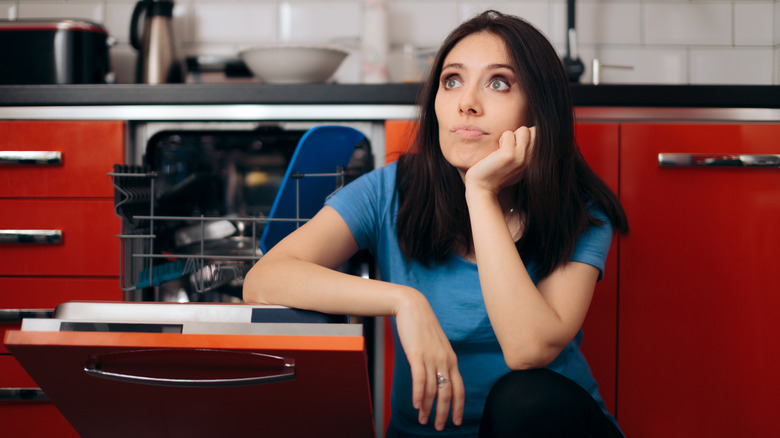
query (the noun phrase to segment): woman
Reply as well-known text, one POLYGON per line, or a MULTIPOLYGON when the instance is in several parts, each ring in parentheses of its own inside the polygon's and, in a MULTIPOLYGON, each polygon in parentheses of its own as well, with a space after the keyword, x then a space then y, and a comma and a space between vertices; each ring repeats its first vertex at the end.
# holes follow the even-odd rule
POLYGON ((609 247, 613 228, 627 233, 627 219, 616 197, 585 163, 574 141, 573 110, 567 77, 555 51, 542 34, 521 19, 490 10, 460 25, 444 42, 421 92, 419 129, 412 151, 397 162, 363 176, 334 195, 314 218, 274 247, 250 270, 243 287, 246 302, 277 304, 331 313, 392 316, 396 355, 388 436, 429 436, 444 431, 446 436, 623 436, 607 412, 579 347, 580 330, 609 247), (361 248, 369 248, 377 258, 381 281, 342 274, 334 270, 361 248))

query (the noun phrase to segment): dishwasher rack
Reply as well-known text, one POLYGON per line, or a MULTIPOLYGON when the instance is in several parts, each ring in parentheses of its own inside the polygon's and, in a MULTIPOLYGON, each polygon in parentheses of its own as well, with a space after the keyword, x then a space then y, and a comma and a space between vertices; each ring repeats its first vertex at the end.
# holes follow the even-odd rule
POLYGON ((345 185, 345 168, 339 167, 335 173, 296 173, 289 176, 295 181, 295 217, 268 217, 261 214, 256 217, 213 217, 201 215, 162 215, 157 213, 160 209, 158 202, 161 193, 160 184, 156 181, 158 174, 145 166, 131 165, 114 165, 114 171, 109 173, 114 190, 115 212, 121 219, 120 248, 120 287, 126 293, 152 287, 159 287, 176 282, 199 295, 229 285, 239 289, 246 274, 255 262, 263 256, 260 247, 264 227, 271 222, 292 222, 298 227, 310 219, 300 217, 300 181, 304 178, 335 178, 335 192, 345 185), (195 231, 196 239, 182 248, 170 244, 171 236, 185 228, 195 231), (234 224, 236 233, 215 238, 208 233, 208 228, 217 222, 234 224))

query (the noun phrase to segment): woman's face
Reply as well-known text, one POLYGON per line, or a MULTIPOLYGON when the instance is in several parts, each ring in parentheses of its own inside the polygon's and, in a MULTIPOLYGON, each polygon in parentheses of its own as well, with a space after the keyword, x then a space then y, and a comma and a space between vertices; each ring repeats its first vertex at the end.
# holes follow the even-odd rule
POLYGON ((456 44, 445 58, 435 100, 435 111, 439 126, 440 146, 445 159, 463 174, 474 164, 498 148, 498 140, 504 131, 513 131, 527 123, 527 102, 520 88, 517 75, 503 40, 494 34, 482 32, 469 35, 456 44))

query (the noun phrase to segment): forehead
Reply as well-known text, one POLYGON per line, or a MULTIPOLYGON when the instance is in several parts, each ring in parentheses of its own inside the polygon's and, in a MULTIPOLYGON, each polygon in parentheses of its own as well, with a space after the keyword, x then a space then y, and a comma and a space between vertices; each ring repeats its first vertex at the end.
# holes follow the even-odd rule
POLYGON ((500 37, 492 33, 484 32, 480 32, 471 34, 463 38, 452 48, 445 58, 444 65, 452 63, 464 64, 468 61, 475 62, 481 61, 486 63, 495 64, 512 64, 506 45, 500 37))

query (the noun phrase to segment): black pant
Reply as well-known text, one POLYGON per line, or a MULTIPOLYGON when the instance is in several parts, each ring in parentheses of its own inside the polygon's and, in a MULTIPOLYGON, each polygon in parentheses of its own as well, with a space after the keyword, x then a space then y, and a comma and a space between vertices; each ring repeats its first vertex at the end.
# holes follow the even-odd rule
POLYGON ((544 369, 512 371, 498 380, 489 393, 481 420, 479 438, 552 437, 608 437, 623 438, 622 433, 603 412, 591 395, 575 382, 553 371, 544 369))

